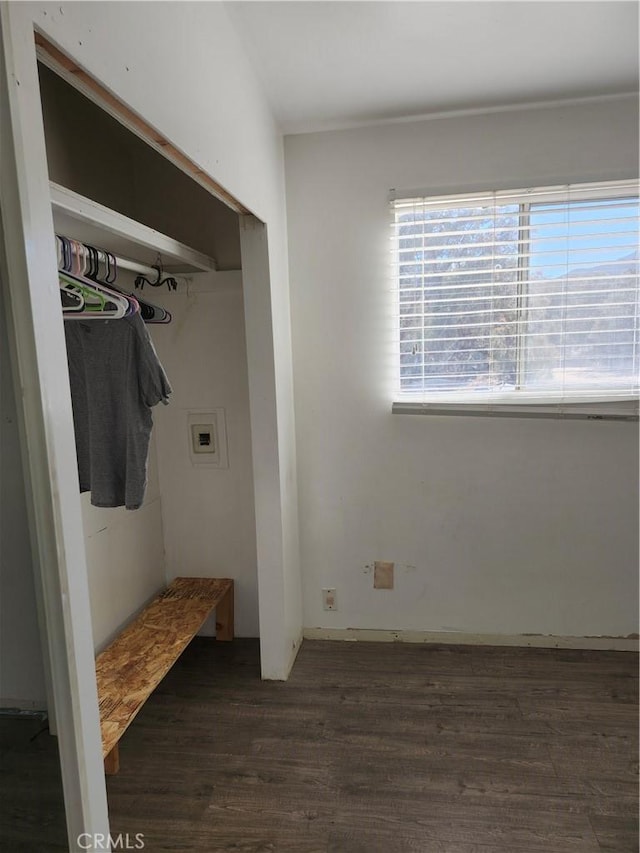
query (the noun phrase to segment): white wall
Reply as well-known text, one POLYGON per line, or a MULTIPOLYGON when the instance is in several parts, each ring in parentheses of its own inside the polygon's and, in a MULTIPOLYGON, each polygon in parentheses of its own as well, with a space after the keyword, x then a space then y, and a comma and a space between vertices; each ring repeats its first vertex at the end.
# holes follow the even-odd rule
POLYGON ((256 563, 256 540, 247 365, 241 273, 236 272, 196 276, 173 292, 155 291, 148 297, 171 312, 172 323, 150 327, 158 354, 173 387, 170 405, 158 408, 154 416, 156 431, 168 581, 177 576, 234 577, 235 631, 237 636, 257 637, 259 633, 256 563), (222 468, 193 464, 189 450, 188 412, 211 411, 218 408, 225 409, 228 467, 222 468))
POLYGON ((32 708, 43 709, 47 706, 39 631, 36 611, 34 581, 19 439, 14 385, 9 358, 7 329, 3 295, 0 286, 0 708, 32 708))
MULTIPOLYGON (((82 494, 82 510, 86 549, 94 646, 97 651, 101 650, 138 611, 166 585, 166 575, 161 498, 156 459, 155 428, 149 451, 148 470, 148 482, 143 505, 133 512, 123 508, 100 508, 90 505, 90 493, 82 494)), ((157 407, 153 411, 154 422, 158 418, 157 407)))
POLYGON ((261 470, 261 496, 268 496, 256 504, 257 529, 270 528, 269 536, 260 538, 257 555, 260 584, 273 592, 261 601, 261 642, 263 673, 267 677, 286 678, 293 648, 300 638, 301 622, 295 455, 282 139, 222 3, 128 3, 78 2, 58 4, 43 2, 17 5, 49 37, 266 223, 269 235, 269 303, 273 319, 273 331, 253 307, 257 297, 250 287, 245 291, 249 380, 252 391, 251 421, 254 468, 261 470), (271 406, 253 405, 254 389, 275 386, 276 402, 271 406), (278 512, 275 527, 264 520, 273 518, 274 503, 278 512))
POLYGON ((620 178, 637 174, 638 128, 637 101, 628 99, 558 108, 469 116, 289 137, 285 146, 289 233, 305 626, 498 634, 627 635, 637 630, 638 506, 638 430, 636 424, 574 421, 392 415, 393 330, 389 320, 391 293, 387 199, 389 188, 446 191, 620 178), (375 591, 368 566, 376 559, 396 562, 395 590, 375 591), (336 587, 339 610, 325 613, 320 602, 322 587, 336 587))

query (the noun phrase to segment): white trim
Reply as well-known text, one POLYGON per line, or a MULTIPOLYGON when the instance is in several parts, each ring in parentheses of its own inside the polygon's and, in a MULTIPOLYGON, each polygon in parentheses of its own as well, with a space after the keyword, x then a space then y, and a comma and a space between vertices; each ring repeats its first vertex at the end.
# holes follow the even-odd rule
POLYGON ((527 418, 566 419, 637 422, 639 418, 637 401, 624 401, 619 403, 567 404, 546 405, 487 403, 463 403, 455 404, 401 401, 392 402, 392 413, 404 415, 461 416, 527 418))
POLYGON ((239 216, 244 310, 245 319, 256 534, 260 648, 262 678, 266 680, 287 680, 296 652, 295 642, 299 639, 300 629, 299 621, 291 633, 288 625, 286 559, 286 475, 282 463, 284 444, 279 435, 279 416, 275 364, 272 282, 269 261, 269 242, 267 226, 251 214, 239 216))
POLYGON ((639 190, 638 177, 605 181, 594 181, 546 184, 530 184, 524 187, 520 186, 497 187, 458 191, 451 193, 436 193, 429 189, 408 191, 392 188, 389 192, 389 201, 394 211, 420 206, 437 210, 453 207, 478 206, 501 202, 505 204, 517 204, 538 202, 542 201, 546 203, 576 201, 580 199, 587 201, 602 199, 636 198, 639 190))
POLYGON ((17 3, 1 2, 0 9, 0 196, 6 273, 2 279, 7 296, 8 326, 17 377, 19 419, 36 584, 41 589, 41 633, 47 644, 57 728, 69 845, 82 833, 108 835, 109 829, 95 673, 89 595, 66 353, 60 303, 43 125, 32 22, 17 3))
MULTIPOLYGON (((436 110, 428 113, 373 119, 329 119, 321 121, 283 121, 279 123, 285 137, 315 133, 355 130, 365 128, 423 122, 435 120, 460 118, 505 113, 521 112, 545 109, 562 108, 611 102, 638 97, 638 91, 627 91, 618 93, 561 99, 514 103, 491 106, 436 110)), ((555 0, 538 0, 538 2, 555 2, 555 0)), ((487 0, 475 0, 482 3, 487 0)), ((581 0, 572 0, 577 3, 581 0)))
POLYGON ((592 637, 525 634, 496 634, 402 630, 355 629, 323 628, 303 628, 303 639, 314 640, 359 641, 389 643, 423 643, 459 645, 483 645, 596 650, 639 651, 639 642, 637 637, 610 637, 596 636, 592 637))

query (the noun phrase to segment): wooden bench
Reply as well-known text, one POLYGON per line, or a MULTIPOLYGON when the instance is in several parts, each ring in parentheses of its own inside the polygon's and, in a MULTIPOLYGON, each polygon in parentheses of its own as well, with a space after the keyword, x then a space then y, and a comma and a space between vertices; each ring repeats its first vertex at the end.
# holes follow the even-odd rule
POLYGON ((233 579, 176 578, 157 598, 146 607, 96 659, 96 670, 105 773, 111 775, 119 771, 119 755, 118 742, 147 699, 181 654, 215 608, 216 614, 216 636, 218 640, 232 640, 234 632, 234 614, 233 579))

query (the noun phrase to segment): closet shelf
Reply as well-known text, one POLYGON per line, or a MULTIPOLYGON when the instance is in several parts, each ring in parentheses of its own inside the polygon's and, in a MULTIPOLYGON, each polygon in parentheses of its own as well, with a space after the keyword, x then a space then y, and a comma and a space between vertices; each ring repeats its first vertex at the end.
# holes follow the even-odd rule
POLYGON ((155 264, 159 253, 162 260, 163 269, 170 273, 190 273, 216 270, 216 263, 214 259, 174 239, 62 186, 51 181, 50 188, 54 225, 57 233, 106 250, 116 255, 134 260, 147 265, 155 264))

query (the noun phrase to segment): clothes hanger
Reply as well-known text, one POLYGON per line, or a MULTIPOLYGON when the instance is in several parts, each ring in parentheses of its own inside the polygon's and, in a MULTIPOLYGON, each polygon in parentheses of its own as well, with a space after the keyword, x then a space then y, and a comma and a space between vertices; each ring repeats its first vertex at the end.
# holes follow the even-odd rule
POLYGON ((136 297, 140 307, 141 316, 145 323, 154 324, 164 324, 172 322, 172 316, 169 311, 146 300, 136 297))
MULTIPOLYGON (((163 277, 163 271, 161 257, 158 253, 155 265, 151 265, 157 274, 155 281, 151 281, 147 276, 139 275, 135 278, 134 286, 143 290, 144 284, 148 284, 153 287, 157 287, 167 284, 169 291, 177 289, 177 282, 175 278, 171 276, 163 277)), ((142 314, 144 321, 150 324, 164 324, 172 322, 172 315, 165 309, 145 300, 141 302, 142 314)))
POLYGON ((136 295, 130 293, 120 287, 110 283, 109 287, 126 298, 132 300, 136 306, 136 310, 140 312, 142 319, 147 323, 166 323, 171 322, 172 316, 167 310, 136 295))
MULTIPOLYGON (((115 256, 108 251, 56 234, 58 253, 58 266, 69 275, 75 278, 75 283, 61 281, 61 288, 76 295, 68 299, 66 303, 75 302, 66 309, 75 313, 79 316, 93 316, 99 312, 105 317, 107 313, 115 318, 121 316, 120 310, 112 314, 114 308, 113 304, 107 305, 102 297, 106 297, 108 302, 113 303, 113 296, 120 296, 128 302, 128 309, 124 316, 140 313, 144 322, 152 324, 165 324, 172 321, 172 315, 166 309, 133 295, 114 284, 117 274, 117 265, 115 256), (90 288, 83 295, 80 286, 90 288), (101 298, 96 301, 96 294, 100 294, 101 298)), ((166 283, 170 289, 177 289, 177 281, 172 277, 163 278, 160 255, 155 268, 158 272, 156 281, 152 282, 144 276, 137 277, 145 280, 139 286, 147 283, 156 286, 166 283)), ((122 308, 122 303, 115 303, 122 308)))
POLYGON ((119 319, 139 311, 139 305, 134 297, 128 297, 104 285, 99 279, 101 261, 106 269, 106 278, 110 280, 115 278, 116 270, 115 257, 111 254, 71 239, 56 235, 58 251, 59 279, 60 287, 67 293, 75 294, 75 304, 71 308, 68 304, 69 297, 65 297, 67 304, 63 308, 63 313, 71 319, 106 318, 119 319))
POLYGON ((66 291, 72 293, 76 293, 82 300, 82 309, 83 313, 95 313, 107 309, 107 301, 104 295, 100 294, 86 286, 81 282, 67 277, 63 272, 59 271, 58 278, 60 286, 66 291))
POLYGON ((59 271, 59 280, 68 286, 75 287, 80 293, 84 301, 83 309, 75 311, 69 315, 70 319, 92 318, 97 319, 121 319, 136 310, 132 300, 96 281, 77 277, 65 271, 59 271))
POLYGON ((168 286, 169 291, 173 290, 177 290, 177 282, 175 278, 171 276, 163 277, 164 273, 160 256, 158 254, 156 262, 152 267, 157 273, 156 280, 152 281, 145 276, 141 274, 137 276, 134 283, 136 288, 143 289, 144 285, 148 284, 152 287, 159 287, 165 284, 168 286))
MULTIPOLYGON (((115 256, 108 252, 105 252, 107 274, 104 280, 113 289, 135 302, 136 310, 140 312, 144 322, 152 324, 157 323, 169 323, 172 319, 171 314, 165 309, 136 295, 134 295, 113 284, 116 276, 116 263, 115 256)), ((170 279, 174 284, 174 290, 177 283, 174 279, 170 279)), ((150 282, 145 278, 146 284, 150 282)), ((165 280, 160 283, 169 282, 165 280)), ((159 256, 157 261, 160 263, 159 256)), ((144 278, 142 275, 138 278, 144 278)), ((160 274, 158 278, 162 278, 160 274)))
POLYGON ((78 311, 83 310, 85 305, 84 299, 81 293, 75 289, 71 289, 70 286, 60 281, 60 291, 63 313, 78 311))

